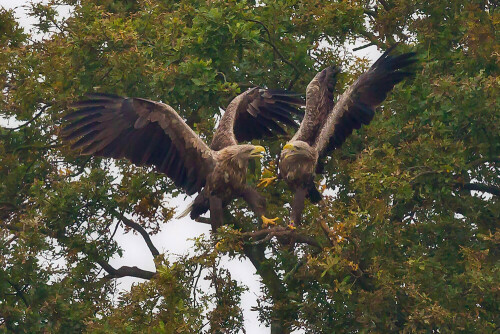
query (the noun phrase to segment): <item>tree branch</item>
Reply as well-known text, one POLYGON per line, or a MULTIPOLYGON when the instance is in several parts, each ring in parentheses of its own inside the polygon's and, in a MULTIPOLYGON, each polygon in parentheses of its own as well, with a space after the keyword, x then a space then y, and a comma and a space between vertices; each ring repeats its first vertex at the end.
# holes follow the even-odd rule
POLYGON ((354 47, 353 51, 357 51, 370 47, 376 45, 372 42, 369 43, 355 48, 354 47))
POLYGON ((485 192, 489 193, 493 195, 500 196, 500 188, 493 186, 488 185, 479 183, 466 183, 464 184, 458 183, 457 182, 456 187, 461 188, 467 190, 471 190, 485 192))
POLYGON ((500 162, 500 156, 498 157, 491 157, 481 158, 473 161, 468 164, 468 167, 473 168, 485 163, 496 163, 500 162))
POLYGON ((135 222, 134 222, 123 215, 123 214, 113 210, 113 214, 123 222, 126 226, 131 228, 138 232, 142 236, 154 258, 160 255, 159 251, 158 250, 154 245, 152 242, 150 237, 146 230, 139 224, 135 222))
POLYGON ((26 307, 30 307, 30 306, 25 296, 23 291, 19 287, 18 285, 14 283, 7 279, 7 282, 13 287, 16 292, 16 295, 20 298, 21 298, 26 307))
POLYGON ((24 127, 25 127, 34 121, 42 115, 44 111, 48 108, 49 104, 44 105, 40 110, 33 118, 17 127, 13 128, 6 128, 10 131, 13 131, 18 130, 24 127))
POLYGON ((135 267, 123 266, 117 269, 113 268, 110 264, 104 261, 100 260, 96 262, 109 274, 105 276, 105 279, 119 278, 124 277, 128 277, 126 276, 140 278, 149 280, 153 278, 156 274, 156 272, 147 271, 134 266, 135 267))
POLYGON ((383 47, 385 46, 383 42, 380 41, 378 37, 371 33, 366 31, 360 31, 359 34, 366 38, 369 41, 375 45, 379 47, 383 47))
POLYGON ((327 225, 325 221, 323 220, 319 220, 319 224, 322 230, 329 241, 332 247, 336 245, 336 241, 333 240, 330 235, 332 231, 331 230, 327 225))
POLYGON ((210 218, 200 217, 199 217, 195 219, 196 222, 206 224, 211 225, 211 223, 210 218))
POLYGON ((378 1, 383 7, 386 11, 390 11, 391 7, 385 0, 378 0, 378 1))

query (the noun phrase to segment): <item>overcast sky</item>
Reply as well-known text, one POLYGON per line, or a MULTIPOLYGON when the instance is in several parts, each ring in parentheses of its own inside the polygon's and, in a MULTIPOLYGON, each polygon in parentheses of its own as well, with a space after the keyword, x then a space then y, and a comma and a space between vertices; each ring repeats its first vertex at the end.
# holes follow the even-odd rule
MULTIPOLYGON (((181 219, 175 219, 163 226, 160 233, 152 237, 152 241, 161 252, 169 252, 171 261, 175 259, 175 255, 189 253, 192 243, 191 239, 210 232, 210 226, 203 224, 195 223, 188 217, 181 219)), ((249 289, 242 297, 242 306, 244 310, 245 326, 247 333, 265 334, 270 333, 270 329, 259 325, 257 318, 257 312, 253 312, 249 309, 256 304, 256 299, 260 292, 260 285, 254 267, 248 260, 239 261, 224 259, 223 266, 229 269, 233 278, 246 285, 249 289)), ((110 264, 115 267, 119 267, 123 265, 139 267, 146 270, 155 270, 151 254, 141 236, 130 233, 125 235, 122 230, 117 233, 116 239, 124 251, 122 258, 116 257, 111 260, 110 264)), ((0 0, 0 6, 9 9, 14 9, 18 20, 27 32, 30 28, 35 21, 26 16, 24 6, 30 2, 18 0, 0 0)), ((193 198, 173 198, 169 204, 178 208, 175 212, 182 212, 193 198)), ((374 46, 354 53, 358 56, 365 56, 374 61, 380 54, 374 46)), ((129 289, 130 285, 141 280, 133 278, 123 278, 118 280, 121 289, 129 289)), ((60 8, 60 15, 67 16, 71 9, 68 5, 60 8)), ((15 126, 9 123, 9 127, 15 126)))

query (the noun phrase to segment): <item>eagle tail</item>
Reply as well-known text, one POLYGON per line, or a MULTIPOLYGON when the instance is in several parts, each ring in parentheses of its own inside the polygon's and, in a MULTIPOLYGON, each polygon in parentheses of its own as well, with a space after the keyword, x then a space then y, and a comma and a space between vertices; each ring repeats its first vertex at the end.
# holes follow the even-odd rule
POLYGON ((319 192, 313 183, 308 189, 308 192, 307 196, 311 202, 312 203, 318 203, 320 200, 321 202, 322 196, 320 192, 319 192))
POLYGON ((210 208, 209 201, 209 199, 205 194, 203 190, 188 207, 180 214, 175 218, 179 219, 185 217, 189 214, 192 220, 193 219, 194 220, 198 218, 203 214, 207 212, 210 208))
POLYGON ((193 206, 194 202, 195 201, 191 202, 185 210, 177 216, 174 218, 179 219, 186 217, 193 209, 193 206))

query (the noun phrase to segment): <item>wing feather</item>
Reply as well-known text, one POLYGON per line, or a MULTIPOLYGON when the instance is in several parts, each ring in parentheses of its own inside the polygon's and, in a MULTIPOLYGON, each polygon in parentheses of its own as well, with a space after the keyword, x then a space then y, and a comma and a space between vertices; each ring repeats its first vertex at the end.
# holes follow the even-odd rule
POLYGON ((230 145, 235 145, 239 142, 262 138, 265 136, 270 137, 279 134, 287 134, 284 126, 288 126, 297 128, 298 124, 294 119, 294 115, 300 117, 304 114, 298 107, 303 106, 304 102, 298 94, 285 91, 263 89, 259 87, 254 87, 239 95, 231 101, 226 110, 213 137, 211 148, 215 150, 219 150, 230 145))
POLYGON ((299 140, 306 142, 312 146, 319 133, 319 130, 321 126, 325 121, 329 113, 332 109, 334 105, 334 98, 333 94, 337 80, 337 76, 340 72, 340 68, 334 65, 326 68, 317 74, 308 85, 306 91, 306 109, 304 118, 301 123, 300 127, 292 139, 292 141, 299 140))
POLYGON ((89 94, 89 99, 76 102, 71 106, 77 109, 63 118, 71 123, 62 130, 63 138, 68 141, 77 140, 72 144, 72 148, 81 149, 82 154, 116 158, 127 158, 133 163, 140 166, 155 166, 158 171, 164 173, 172 179, 175 185, 185 190, 189 195, 198 191, 204 186, 207 177, 212 170, 215 163, 211 150, 186 124, 178 114, 168 105, 161 103, 139 98, 126 98, 109 94, 89 94))
POLYGON ((395 46, 393 46, 386 51, 372 66, 369 70, 360 76, 342 95, 329 114, 328 117, 315 141, 314 145, 319 153, 320 157, 328 154, 334 149, 341 146, 354 129, 358 129, 363 125, 369 124, 375 115, 375 108, 383 102, 394 86, 413 73, 400 70, 416 62, 415 53, 407 53, 397 56, 390 55, 395 46))

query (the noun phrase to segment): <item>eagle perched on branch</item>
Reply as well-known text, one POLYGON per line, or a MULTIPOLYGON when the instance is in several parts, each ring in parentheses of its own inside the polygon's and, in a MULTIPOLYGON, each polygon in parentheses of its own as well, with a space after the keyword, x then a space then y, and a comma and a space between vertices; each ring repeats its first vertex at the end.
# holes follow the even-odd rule
MULTIPOLYGON (((315 174, 323 160, 335 149, 341 146, 352 131, 370 123, 375 114, 375 108, 382 103, 396 84, 413 73, 401 70, 417 61, 414 53, 407 53, 397 56, 392 56, 395 45, 390 48, 338 98, 338 102, 334 103, 333 93, 339 68, 333 66, 325 69, 316 75, 306 88, 306 112, 299 129, 292 139, 284 146, 280 155, 279 168, 279 175, 295 193, 292 205, 292 210, 290 222, 292 227, 300 222, 306 196, 314 203, 321 201, 321 195, 316 188, 314 181, 315 174)), ((260 183, 267 185, 271 182, 270 178, 260 183)))
POLYGON ((211 225, 214 230, 223 224, 223 209, 233 198, 242 197, 253 211, 266 223, 274 221, 265 217, 265 200, 257 191, 246 184, 246 173, 249 159, 260 158, 265 150, 262 146, 246 145, 238 145, 238 141, 245 141, 286 133, 282 125, 299 127, 291 115, 302 113, 296 107, 304 105, 303 101, 295 94, 283 91, 276 91, 254 87, 239 95, 230 102, 215 133, 210 147, 189 127, 173 108, 166 104, 141 98, 130 98, 107 94, 88 94, 89 99, 76 102, 71 106, 77 109, 63 118, 72 122, 61 131, 66 141, 78 140, 70 146, 74 149, 81 149, 81 154, 115 158, 126 158, 138 166, 154 166, 157 171, 165 174, 172 179, 175 185, 190 195, 198 192, 198 196, 183 215, 190 213, 191 218, 195 219, 209 210, 211 225))

